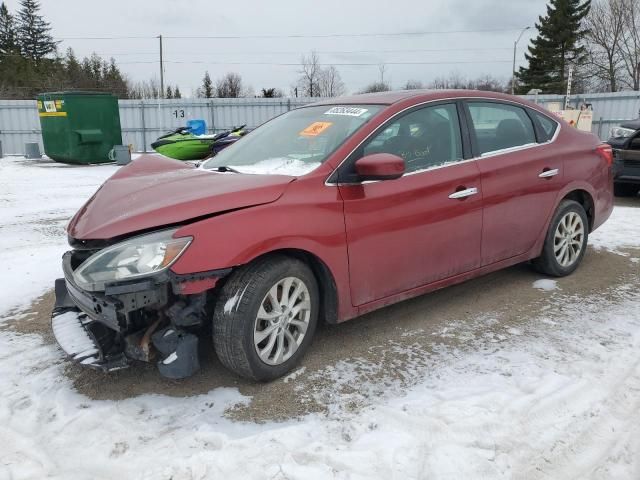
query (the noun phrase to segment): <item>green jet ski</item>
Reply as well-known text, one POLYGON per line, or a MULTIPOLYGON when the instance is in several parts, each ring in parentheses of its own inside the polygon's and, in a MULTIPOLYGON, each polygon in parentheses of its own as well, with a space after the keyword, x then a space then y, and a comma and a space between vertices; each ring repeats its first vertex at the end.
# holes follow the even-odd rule
POLYGON ((189 127, 182 127, 158 138, 151 146, 157 152, 168 157, 179 160, 198 160, 213 156, 223 149, 235 142, 248 133, 245 124, 227 131, 213 135, 194 135, 189 127))

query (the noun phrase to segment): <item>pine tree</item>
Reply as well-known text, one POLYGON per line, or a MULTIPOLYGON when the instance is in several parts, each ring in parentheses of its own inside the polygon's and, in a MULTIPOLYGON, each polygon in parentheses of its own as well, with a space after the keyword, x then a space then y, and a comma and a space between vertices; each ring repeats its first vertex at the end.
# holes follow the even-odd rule
POLYGON ((72 48, 68 48, 64 59, 64 63, 66 74, 67 79, 69 87, 66 88, 74 88, 76 89, 83 88, 83 83, 84 79, 81 66, 72 48))
POLYGON ((50 26, 39 13, 40 5, 37 0, 21 0, 20 4, 21 8, 17 16, 17 38, 22 54, 26 57, 32 60, 37 64, 48 55, 56 52, 57 45, 50 34, 51 28, 50 26))
POLYGON ((177 99, 181 99, 182 97, 181 93, 177 84, 174 89, 174 98, 177 99))
POLYGON ((15 22, 13 16, 9 12, 4 1, 0 5, 0 54, 7 56, 17 53, 17 43, 15 26, 15 22))
POLYGON ((166 93, 165 97, 166 99, 170 99, 174 98, 173 90, 172 89, 170 85, 168 85, 166 89, 166 93))
POLYGON ((213 96, 213 84, 208 71, 206 71, 203 80, 202 90, 202 94, 204 98, 212 98, 213 96))
POLYGON ((582 41, 587 32, 583 29, 582 24, 590 9, 591 0, 549 0, 546 17, 540 16, 536 27, 538 34, 529 47, 529 52, 525 56, 529 63, 528 68, 521 67, 518 75, 520 93, 526 93, 532 89, 539 89, 546 93, 554 93, 561 94, 566 92, 568 71, 571 66, 575 68, 579 67, 586 61, 586 50, 583 45, 582 41))

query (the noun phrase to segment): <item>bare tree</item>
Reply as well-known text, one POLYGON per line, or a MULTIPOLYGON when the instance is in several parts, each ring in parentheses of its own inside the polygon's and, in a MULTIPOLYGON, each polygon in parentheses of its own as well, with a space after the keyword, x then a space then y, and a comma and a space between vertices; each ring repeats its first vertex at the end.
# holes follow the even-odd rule
POLYGON ((383 82, 377 81, 368 85, 363 89, 359 92, 362 93, 376 93, 390 91, 392 87, 388 84, 383 82))
POLYGON ((452 72, 448 77, 439 77, 435 79, 430 83, 429 88, 436 89, 464 89, 503 92, 508 91, 508 86, 506 82, 491 75, 484 75, 474 79, 467 79, 456 72, 452 72))
POLYGON ((468 82, 457 72, 453 72, 447 77, 437 77, 430 83, 429 88, 436 89, 463 89, 468 88, 468 82))
POLYGON ((421 81, 415 80, 409 80, 404 84, 403 89, 406 90, 412 90, 425 89, 424 85, 421 81))
POLYGON ((623 34, 623 38, 620 44, 620 53, 622 58, 622 62, 628 78, 623 80, 626 85, 636 91, 640 90, 640 0, 620 0, 623 6, 623 11, 625 26, 623 34))
POLYGON ((155 99, 160 98, 160 85, 158 79, 155 77, 147 81, 141 81, 133 83, 128 83, 129 98, 134 99, 155 99))
POLYGON ((217 98, 237 98, 243 96, 243 88, 241 76, 237 73, 229 72, 221 78, 217 80, 215 90, 217 98))
POLYGON ((585 27, 587 31, 586 44, 589 59, 588 66, 590 75, 607 90, 613 92, 618 91, 621 78, 624 74, 624 63, 621 53, 621 44, 624 40, 626 25, 626 16, 625 0, 599 0, 592 3, 590 12, 585 22, 585 27))
POLYGON ((480 77, 474 80, 468 81, 466 88, 476 90, 498 92, 507 93, 505 92, 510 91, 507 84, 502 80, 487 74, 480 77))
POLYGON ((321 67, 318 54, 313 50, 308 57, 304 56, 301 59, 301 68, 300 72, 301 76, 299 80, 299 88, 302 96, 313 97, 320 96, 319 87, 319 83, 321 72, 321 67))
POLYGON ((338 70, 332 65, 325 69, 320 69, 318 77, 318 95, 322 97, 337 97, 345 94, 345 87, 338 70))

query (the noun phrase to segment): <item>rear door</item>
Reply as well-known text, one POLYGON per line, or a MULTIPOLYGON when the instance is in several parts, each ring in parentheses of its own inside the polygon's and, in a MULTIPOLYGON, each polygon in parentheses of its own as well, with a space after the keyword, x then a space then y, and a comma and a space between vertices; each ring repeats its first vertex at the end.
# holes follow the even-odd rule
POLYGON ((542 233, 562 185, 562 163, 559 155, 554 154, 553 138, 559 125, 550 118, 512 103, 470 100, 466 102, 471 134, 480 172, 484 200, 482 242, 482 266, 487 265, 522 254, 530 250, 542 233))
POLYGON ((339 191, 343 199, 348 246, 350 278, 353 304, 358 306, 471 270, 479 267, 482 215, 482 196, 480 188, 480 174, 476 162, 467 160, 471 155, 470 151, 464 156, 458 108, 455 102, 417 108, 391 120, 358 149, 341 167, 339 191), (362 156, 381 152, 391 153, 404 157, 406 164, 406 175, 396 180, 360 183, 353 179, 353 163, 362 156))

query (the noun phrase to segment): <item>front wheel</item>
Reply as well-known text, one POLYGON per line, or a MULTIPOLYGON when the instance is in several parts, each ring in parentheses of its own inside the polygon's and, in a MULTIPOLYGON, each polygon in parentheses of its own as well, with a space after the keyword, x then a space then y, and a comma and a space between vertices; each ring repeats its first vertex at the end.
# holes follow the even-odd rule
POLYGON ((241 376, 260 381, 269 381, 284 375, 296 366, 311 342, 317 323, 319 304, 318 286, 313 273, 307 265, 299 260, 282 255, 275 255, 257 261, 236 271, 223 287, 215 307, 213 322, 213 343, 220 361, 229 369, 241 376))
POLYGON ((548 275, 559 277, 566 276, 574 272, 579 265, 585 253, 588 239, 589 225, 586 213, 582 205, 575 201, 565 200, 559 206, 551 222, 545 241, 541 256, 532 262, 534 267, 539 271, 548 275))

